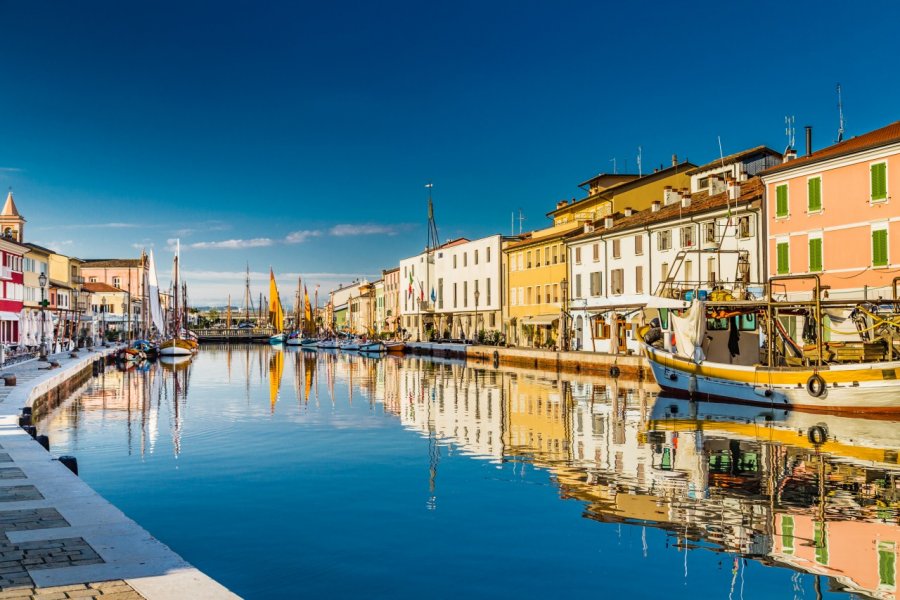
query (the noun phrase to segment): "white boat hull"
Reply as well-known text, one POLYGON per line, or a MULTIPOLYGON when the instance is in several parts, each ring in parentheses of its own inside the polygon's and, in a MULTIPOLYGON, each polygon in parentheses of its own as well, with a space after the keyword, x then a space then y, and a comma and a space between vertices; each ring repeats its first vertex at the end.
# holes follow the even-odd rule
POLYGON ((685 358, 645 345, 644 349, 657 382, 661 388, 673 394, 703 399, 744 403, 770 407, 829 413, 900 414, 900 361, 887 362, 829 365, 820 369, 806 368, 781 368, 771 369, 761 366, 743 366, 704 362, 698 365, 685 358), (823 393, 817 397, 808 391, 808 380, 816 374, 825 382, 823 393))
POLYGON ((192 350, 178 346, 174 345, 160 348, 158 354, 161 356, 190 356, 193 354, 192 350))

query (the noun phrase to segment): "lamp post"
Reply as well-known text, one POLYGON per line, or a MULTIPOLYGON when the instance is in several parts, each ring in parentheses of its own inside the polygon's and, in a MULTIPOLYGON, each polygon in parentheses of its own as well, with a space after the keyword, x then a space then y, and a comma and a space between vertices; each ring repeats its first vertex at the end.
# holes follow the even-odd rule
POLYGON ((45 309, 48 303, 46 299, 46 294, 47 278, 46 274, 42 272, 38 278, 41 291, 41 299, 40 303, 41 311, 41 340, 39 354, 39 360, 43 361, 47 361, 47 353, 45 331, 45 309))
POLYGON ((474 292, 475 308, 475 337, 477 340, 478 334, 478 309, 480 293, 477 287, 474 292))
POLYGON ((130 323, 127 319, 128 310, 128 304, 123 301, 121 305, 122 309, 122 322, 124 326, 124 339, 126 342, 129 338, 130 330, 130 323))
POLYGON ((560 349, 564 351, 568 350, 568 328, 567 319, 568 315, 567 306, 567 288, 568 282, 566 278, 564 277, 561 282, 561 289, 562 295, 561 310, 562 308, 561 321, 562 333, 560 337, 560 349))
POLYGON ((101 331, 102 339, 102 346, 107 348, 106 333, 106 300, 105 296, 101 296, 101 303, 100 308, 102 323, 101 331))

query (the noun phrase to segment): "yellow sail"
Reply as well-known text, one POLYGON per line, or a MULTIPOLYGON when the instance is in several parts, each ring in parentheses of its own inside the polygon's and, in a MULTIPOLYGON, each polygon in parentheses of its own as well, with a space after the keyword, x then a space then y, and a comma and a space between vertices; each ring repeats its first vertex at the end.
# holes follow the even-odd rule
POLYGON ((271 410, 274 414, 275 405, 276 405, 280 388, 284 364, 284 359, 283 352, 279 351, 274 351, 269 361, 269 380, 270 402, 271 410))
POLYGON ((270 267, 270 276, 269 311, 272 324, 275 329, 275 333, 282 333, 284 330, 284 324, 285 316, 278 292, 274 274, 270 267))
POLYGON ((311 324, 312 322, 312 309, 306 287, 304 285, 304 300, 305 314, 304 316, 306 323, 311 324))

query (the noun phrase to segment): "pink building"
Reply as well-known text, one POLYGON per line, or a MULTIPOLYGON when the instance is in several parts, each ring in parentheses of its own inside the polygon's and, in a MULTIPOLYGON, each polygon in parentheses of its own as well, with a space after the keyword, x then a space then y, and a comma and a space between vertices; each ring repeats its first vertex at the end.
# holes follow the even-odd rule
MULTIPOLYGON (((807 136, 807 154, 766 170, 761 175, 766 191, 768 276, 817 273, 832 297, 887 298, 891 296, 891 285, 900 264, 900 196, 895 203, 891 195, 900 183, 900 121, 885 127, 847 140, 815 152, 810 152, 811 132, 807 136)), ((787 291, 811 291, 811 283, 794 284, 787 291)), ((782 286, 776 286, 773 292, 786 291, 782 286)))

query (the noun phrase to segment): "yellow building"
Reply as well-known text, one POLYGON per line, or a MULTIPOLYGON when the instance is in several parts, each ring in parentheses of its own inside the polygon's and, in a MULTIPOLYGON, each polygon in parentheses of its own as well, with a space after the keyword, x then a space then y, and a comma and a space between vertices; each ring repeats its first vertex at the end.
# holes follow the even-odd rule
POLYGON ((582 183, 579 187, 588 192, 588 196, 580 200, 564 201, 558 203, 556 209, 548 214, 556 226, 597 221, 605 216, 630 208, 636 211, 649 208, 652 202, 663 198, 665 188, 682 189, 690 190, 691 178, 688 172, 697 166, 688 162, 677 163, 677 159, 673 154, 671 166, 642 176, 618 174, 601 174, 582 183))
POLYGON ((523 240, 506 243, 503 249, 506 290, 505 298, 506 332, 507 341, 513 345, 543 347, 559 346, 558 334, 566 285, 566 239, 583 231, 583 225, 576 223, 565 223, 529 233, 523 240))

